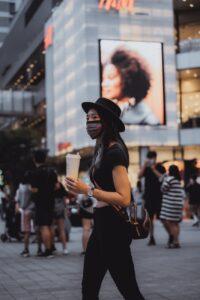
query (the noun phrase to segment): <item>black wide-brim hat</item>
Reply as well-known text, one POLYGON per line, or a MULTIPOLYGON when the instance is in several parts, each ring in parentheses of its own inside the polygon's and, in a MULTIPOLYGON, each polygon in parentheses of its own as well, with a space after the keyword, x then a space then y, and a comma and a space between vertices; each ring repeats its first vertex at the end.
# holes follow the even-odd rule
POLYGON ((105 115, 105 117, 112 118, 112 119, 115 123, 117 127, 119 132, 124 132, 125 130, 125 126, 121 119, 120 120, 121 110, 118 105, 113 102, 113 101, 106 98, 99 98, 95 101, 97 102, 83 102, 82 105, 83 110, 84 110, 87 114, 90 109, 95 109, 103 115, 105 115))

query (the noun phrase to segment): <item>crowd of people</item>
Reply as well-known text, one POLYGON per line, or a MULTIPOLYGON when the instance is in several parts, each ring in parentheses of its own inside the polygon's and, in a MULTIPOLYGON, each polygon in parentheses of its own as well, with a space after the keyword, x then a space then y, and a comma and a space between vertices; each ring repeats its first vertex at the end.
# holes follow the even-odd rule
POLYGON ((198 171, 193 175, 188 184, 184 187, 180 172, 176 165, 170 165, 167 171, 163 164, 157 163, 157 153, 154 151, 148 151, 146 160, 139 173, 139 180, 136 191, 136 198, 140 197, 138 201, 142 201, 149 214, 151 221, 150 236, 148 244, 150 246, 156 245, 156 242, 154 234, 154 222, 156 218, 161 221, 168 235, 167 248, 180 248, 180 243, 179 239, 180 231, 180 223, 183 218, 183 210, 186 199, 189 199, 190 208, 195 220, 194 226, 200 226, 200 178, 198 175, 198 171))
MULTIPOLYGON (((69 233, 66 226, 70 227, 70 222, 67 211, 67 207, 71 199, 75 202, 78 207, 78 213, 81 220, 83 229, 82 240, 82 254, 86 254, 85 253, 93 224, 93 212, 97 202, 93 198, 89 198, 81 193, 75 198, 72 197, 63 185, 58 179, 54 170, 45 165, 46 155, 45 151, 41 150, 35 152, 34 157, 36 168, 35 172, 26 171, 16 191, 14 199, 15 203, 15 213, 20 215, 21 221, 15 229, 17 233, 20 231, 24 233, 24 249, 21 254, 26 257, 30 255, 29 250, 29 242, 31 232, 35 232, 37 236, 38 248, 37 256, 52 256, 56 249, 53 240, 57 234, 63 248, 63 254, 68 254, 67 243, 69 233), (45 251, 42 251, 42 242, 44 243, 45 251)), ((137 185, 133 190, 133 197, 136 202, 146 208, 149 214, 151 221, 150 235, 148 245, 156 245, 154 234, 154 223, 155 219, 160 219, 169 236, 167 244, 167 248, 179 248, 180 244, 179 240, 180 226, 183 216, 184 199, 189 199, 190 209, 194 222, 193 226, 197 227, 200 226, 200 177, 194 173, 184 189, 179 170, 177 166, 171 165, 167 171, 163 165, 156 162, 157 154, 155 151, 149 151, 146 160, 139 173, 137 185)), ((0 189, 0 213, 2 221, 6 219, 6 204, 10 196, 10 191, 9 186, 0 189)), ((88 173, 84 178, 85 183, 89 180, 88 173)), ((18 238, 20 241, 20 234, 18 238)))
MULTIPOLYGON (((97 201, 93 198, 83 194, 78 194, 76 198, 68 192, 61 182, 59 182, 56 172, 45 164, 46 158, 46 153, 43 149, 34 152, 35 171, 26 171, 23 176, 14 197, 14 202, 15 224, 10 224, 10 226, 14 226, 11 231, 19 241, 22 239, 19 232, 23 233, 24 247, 21 255, 25 257, 30 256, 29 247, 31 233, 35 233, 38 246, 37 256, 52 257, 56 250, 54 241, 56 236, 62 245, 63 254, 69 254, 67 244, 69 237, 69 230, 71 226, 68 207, 70 202, 75 203, 78 208, 78 213, 83 228, 82 237, 82 250, 81 254, 85 254, 88 242, 93 226, 93 214, 97 201)), ((194 222, 193 226, 200 227, 200 178, 197 173, 193 174, 184 189, 178 167, 172 164, 167 171, 162 163, 157 163, 157 153, 154 151, 149 151, 145 161, 138 175, 138 181, 136 187, 132 189, 133 198, 136 203, 145 207, 148 212, 151 222, 148 246, 156 245, 154 230, 154 222, 157 218, 161 221, 168 235, 167 248, 180 248, 180 243, 179 239, 180 231, 180 223, 183 218, 183 214, 184 200, 189 200, 190 210, 194 222)), ((10 200, 11 191, 8 185, 0 188, 0 211, 1 219, 6 221, 9 227, 9 213, 12 216, 10 209, 6 209, 6 205, 10 200)), ((90 182, 89 175, 86 173, 83 177, 84 182, 90 182)))
MULTIPOLYGON (((1 218, 5 223, 5 233, 1 235, 2 242, 13 238, 24 242, 24 248, 21 254, 24 257, 30 257, 30 240, 37 242, 37 250, 36 255, 39 257, 45 257, 49 258, 53 257, 56 252, 55 242, 56 236, 61 243, 63 255, 70 254, 67 246, 70 232, 71 224, 69 216, 70 214, 70 207, 78 207, 78 213, 83 227, 82 242, 82 250, 81 254, 85 254, 92 227, 93 219, 93 210, 95 199, 90 199, 81 195, 77 195, 77 197, 69 193, 59 179, 54 169, 49 166, 46 162, 47 152, 43 150, 34 151, 33 160, 36 169, 29 171, 25 171, 15 192, 11 195, 11 190, 8 185, 0 188, 0 212, 1 218), (32 234, 33 238, 31 239, 32 234)), ((85 176, 86 182, 90 177, 85 176)), ((73 209, 71 209, 71 214, 73 213, 73 209)))
POLYGON ((22 256, 26 257, 30 256, 29 248, 30 236, 33 231, 36 233, 36 239, 38 246, 37 256, 52 257, 55 250, 54 241, 54 224, 57 225, 59 235, 63 248, 63 254, 68 254, 64 220, 65 220, 65 203, 67 200, 68 194, 65 189, 59 181, 56 172, 45 164, 47 153, 43 150, 38 150, 34 152, 35 170, 24 172, 14 196, 10 198, 4 193, 4 202, 6 203, 5 212, 6 231, 4 235, 2 235, 2 239, 13 237, 13 236, 19 240, 21 240, 21 233, 23 233, 24 249, 21 254, 22 256), (12 231, 14 227, 15 232, 12 231))

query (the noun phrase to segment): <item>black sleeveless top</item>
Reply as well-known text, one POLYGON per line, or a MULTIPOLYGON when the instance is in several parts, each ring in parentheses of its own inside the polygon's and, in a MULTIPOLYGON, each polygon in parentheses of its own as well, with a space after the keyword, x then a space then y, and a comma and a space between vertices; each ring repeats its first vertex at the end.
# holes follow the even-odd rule
POLYGON ((101 161, 101 162, 100 166, 94 168, 91 175, 91 180, 94 184, 95 186, 95 182, 97 183, 102 190, 114 192, 116 191, 115 188, 113 180, 112 172, 115 166, 123 166, 127 168, 128 168, 128 164, 127 159, 125 154, 121 148, 121 145, 117 144, 113 144, 112 146, 107 149, 106 150, 101 161))

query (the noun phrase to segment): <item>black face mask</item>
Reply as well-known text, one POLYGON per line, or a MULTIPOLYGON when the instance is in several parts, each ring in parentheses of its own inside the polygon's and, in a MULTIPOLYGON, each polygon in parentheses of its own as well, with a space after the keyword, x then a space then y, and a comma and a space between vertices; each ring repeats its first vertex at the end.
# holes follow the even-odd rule
POLYGON ((96 139, 101 135, 103 127, 102 124, 101 120, 96 120, 98 121, 87 121, 86 126, 87 132, 89 136, 93 139, 96 139))

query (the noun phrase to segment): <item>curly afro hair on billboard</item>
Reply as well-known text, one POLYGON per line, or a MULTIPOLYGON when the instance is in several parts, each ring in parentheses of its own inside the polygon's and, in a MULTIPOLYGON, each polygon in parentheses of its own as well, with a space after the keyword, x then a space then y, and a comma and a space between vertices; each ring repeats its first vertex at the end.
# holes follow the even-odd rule
POLYGON ((151 82, 150 73, 146 62, 137 52, 120 47, 114 51, 111 57, 111 62, 118 70, 121 76, 122 84, 123 96, 128 97, 135 97, 136 102, 140 102, 144 98, 146 97, 151 86, 151 82))

